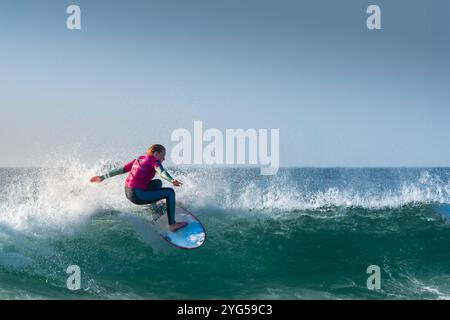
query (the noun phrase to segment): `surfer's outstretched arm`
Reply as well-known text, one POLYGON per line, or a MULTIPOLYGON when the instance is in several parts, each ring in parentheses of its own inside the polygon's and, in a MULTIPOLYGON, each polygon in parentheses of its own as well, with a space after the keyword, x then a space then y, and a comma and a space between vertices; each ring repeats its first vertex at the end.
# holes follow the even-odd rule
POLYGON ((90 181, 91 182, 95 183, 99 183, 108 178, 116 176, 130 171, 133 165, 136 160, 132 160, 132 161, 128 163, 124 166, 123 167, 115 168, 107 173, 101 176, 96 176, 91 178, 90 181))
POLYGON ((160 161, 156 161, 155 171, 162 177, 160 178, 162 178, 176 186, 181 186, 182 184, 181 182, 173 178, 172 177, 162 165, 160 161))

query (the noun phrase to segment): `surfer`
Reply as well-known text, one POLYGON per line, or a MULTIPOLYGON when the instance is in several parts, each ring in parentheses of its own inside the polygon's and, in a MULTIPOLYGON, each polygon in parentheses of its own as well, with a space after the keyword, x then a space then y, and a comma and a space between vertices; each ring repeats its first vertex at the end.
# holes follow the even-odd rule
POLYGON ((165 147, 159 144, 154 144, 148 150, 146 155, 133 160, 122 167, 116 168, 104 175, 100 176, 94 176, 89 180, 93 183, 99 183, 108 178, 128 172, 129 172, 125 182, 125 193, 127 198, 133 203, 139 205, 154 203, 162 199, 165 199, 168 217, 169 229, 173 232, 186 226, 187 222, 175 222, 175 191, 171 188, 162 187, 162 181, 158 179, 153 179, 156 172, 164 179, 171 183, 174 186, 179 187, 183 183, 171 177, 171 175, 163 168, 162 163, 165 159, 166 151, 165 147))

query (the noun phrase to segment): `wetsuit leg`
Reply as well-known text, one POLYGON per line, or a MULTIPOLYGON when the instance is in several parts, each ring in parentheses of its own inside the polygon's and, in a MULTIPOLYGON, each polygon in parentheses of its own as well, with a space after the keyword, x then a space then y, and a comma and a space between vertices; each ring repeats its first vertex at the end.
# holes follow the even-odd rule
POLYGON ((134 194, 136 202, 131 201, 138 204, 148 204, 156 202, 159 200, 164 199, 166 200, 166 205, 169 225, 175 224, 175 191, 171 188, 158 188, 160 189, 147 190, 137 189, 133 189, 134 194))
POLYGON ((146 190, 153 190, 162 188, 162 181, 159 179, 154 179, 153 181, 152 179, 148 185, 146 190))

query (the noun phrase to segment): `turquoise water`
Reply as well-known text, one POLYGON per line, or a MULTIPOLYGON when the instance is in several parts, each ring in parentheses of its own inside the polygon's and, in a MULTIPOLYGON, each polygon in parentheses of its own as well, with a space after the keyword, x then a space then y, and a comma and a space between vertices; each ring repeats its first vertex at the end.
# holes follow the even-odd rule
POLYGON ((145 208, 131 205, 123 195, 123 176, 113 178, 99 185, 93 185, 88 182, 89 177, 102 169, 77 165, 60 170, 28 169, 0 169, 0 299, 317 299, 450 299, 450 217, 443 205, 450 202, 450 169, 419 168, 415 169, 283 169, 275 176, 260 176, 257 169, 173 169, 174 175, 186 183, 177 192, 177 198, 200 218, 208 232, 205 245, 193 251, 180 250, 170 246, 148 228, 148 213, 145 208), (79 265, 81 272, 81 290, 68 291, 66 268, 71 265, 79 265), (367 270, 369 265, 378 265, 381 271, 381 290, 367 290, 367 270))

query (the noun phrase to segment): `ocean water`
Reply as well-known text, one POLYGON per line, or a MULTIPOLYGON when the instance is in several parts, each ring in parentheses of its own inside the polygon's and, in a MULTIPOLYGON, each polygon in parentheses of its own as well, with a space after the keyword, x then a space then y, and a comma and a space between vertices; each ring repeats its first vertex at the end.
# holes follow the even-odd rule
POLYGON ((188 169, 172 168, 172 173, 186 184, 177 190, 177 199, 198 216, 207 230, 207 242, 197 250, 180 250, 169 245, 148 227, 148 209, 129 203, 122 192, 125 175, 112 178, 98 185, 90 184, 88 179, 108 166, 107 161, 94 166, 80 163, 64 163, 56 169, 0 169, 0 299, 450 299, 450 214, 441 208, 450 203, 450 168, 309 169, 303 168, 281 169, 276 176, 259 176, 259 169, 188 169), (67 290, 67 268, 75 264, 81 269, 81 289, 76 291, 67 290), (379 290, 368 290, 367 284, 369 265, 380 266, 381 285, 379 290))

